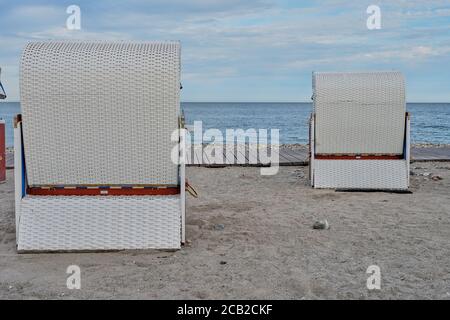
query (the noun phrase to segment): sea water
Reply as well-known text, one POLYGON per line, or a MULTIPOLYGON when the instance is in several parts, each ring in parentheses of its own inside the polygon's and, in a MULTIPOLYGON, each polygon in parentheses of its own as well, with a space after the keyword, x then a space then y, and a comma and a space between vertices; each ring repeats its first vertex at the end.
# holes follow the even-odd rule
MULTIPOLYGON (((304 144, 308 142, 308 123, 312 107, 312 103, 251 103, 247 102, 237 103, 209 102, 185 102, 181 104, 187 124, 191 125, 196 121, 202 121, 203 130, 212 129, 219 129, 225 134, 225 129, 268 129, 279 129, 280 137, 280 143, 287 144, 304 144)), ((412 114, 411 121, 412 125, 411 134, 413 143, 421 143, 450 144, 450 103, 407 103, 407 110, 412 114)), ((13 146, 13 119, 16 113, 20 113, 20 102, 0 102, 0 117, 6 121, 6 132, 7 146, 13 146)))

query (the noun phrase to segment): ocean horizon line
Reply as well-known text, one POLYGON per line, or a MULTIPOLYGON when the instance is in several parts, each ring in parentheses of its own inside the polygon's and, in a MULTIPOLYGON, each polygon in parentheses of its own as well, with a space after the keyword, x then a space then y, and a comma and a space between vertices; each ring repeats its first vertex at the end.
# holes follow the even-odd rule
MULTIPOLYGON (((256 104, 296 104, 294 103, 305 104, 312 103, 312 101, 180 101, 180 103, 212 103, 233 104, 239 103, 256 104)), ((450 104, 450 100, 449 102, 442 102, 438 101, 432 102, 408 101, 405 103, 410 104, 450 104)), ((0 101, 0 105, 2 103, 20 103, 20 101, 0 101)))

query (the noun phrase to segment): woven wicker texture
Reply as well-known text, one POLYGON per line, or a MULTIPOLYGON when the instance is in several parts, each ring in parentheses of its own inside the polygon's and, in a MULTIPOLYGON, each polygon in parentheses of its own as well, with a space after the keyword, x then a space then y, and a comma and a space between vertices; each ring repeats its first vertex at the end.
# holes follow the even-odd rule
POLYGON ((141 249, 154 248, 159 249, 180 248, 181 237, 180 196, 131 197, 133 196, 118 197, 84 196, 85 197, 53 196, 48 197, 40 196, 27 196, 21 200, 21 208, 20 225, 18 235, 18 250, 47 251, 141 249))
POLYGON ((175 144, 170 140, 172 132, 178 128, 180 72, 180 47, 178 43, 148 43, 66 42, 40 42, 28 44, 23 52, 21 68, 21 104, 23 116, 23 130, 28 182, 31 186, 44 185, 129 184, 178 184, 177 165, 172 163, 170 153, 175 144))
POLYGON ((406 108, 405 99, 404 78, 400 72, 374 72, 370 73, 313 73, 313 89, 314 111, 316 115, 316 129, 315 133, 316 145, 316 154, 402 154, 404 145, 405 117, 406 108))
POLYGON ((408 172, 406 160, 316 160, 314 164, 314 188, 345 188, 368 189, 399 189, 403 190, 408 188, 408 172))

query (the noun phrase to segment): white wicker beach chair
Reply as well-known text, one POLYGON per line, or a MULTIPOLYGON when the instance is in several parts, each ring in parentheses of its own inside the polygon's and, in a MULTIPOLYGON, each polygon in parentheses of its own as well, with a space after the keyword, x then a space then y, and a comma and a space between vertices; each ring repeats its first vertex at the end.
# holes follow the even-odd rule
POLYGON ((310 127, 310 174, 312 186, 316 188, 367 189, 407 189, 409 185, 410 138, 410 129, 409 116, 406 112, 404 78, 400 72, 340 73, 321 73, 313 73, 313 111, 310 127))
POLYGON ((171 159, 171 153, 179 148, 178 141, 171 141, 171 134, 179 128, 180 46, 177 42, 152 43, 100 42, 35 42, 27 45, 22 55, 20 84, 22 116, 15 122, 15 175, 17 247, 19 251, 54 251, 140 249, 155 248, 160 249, 179 248, 184 239, 185 197, 184 161, 178 164, 171 159))

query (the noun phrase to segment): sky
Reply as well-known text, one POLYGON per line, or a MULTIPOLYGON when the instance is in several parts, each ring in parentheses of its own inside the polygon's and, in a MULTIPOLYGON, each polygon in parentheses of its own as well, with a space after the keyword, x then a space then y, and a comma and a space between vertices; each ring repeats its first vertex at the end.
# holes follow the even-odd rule
POLYGON ((272 0, 95 0, 50 1, 46 0, 0 0, 0 54, 1 80, 8 94, 8 101, 19 101, 19 66, 21 51, 28 41, 67 39, 104 40, 180 40, 182 47, 182 101, 265 102, 297 102, 311 101, 311 72, 316 71, 348 71, 399 70, 405 74, 408 102, 450 102, 450 1, 434 0, 347 1, 335 0, 312 1, 272 0), (67 30, 66 25, 67 15, 66 10, 69 5, 78 5, 81 10, 81 30, 67 30), (366 22, 370 15, 366 11, 369 5, 378 5, 381 11, 381 30, 368 30, 366 22))

